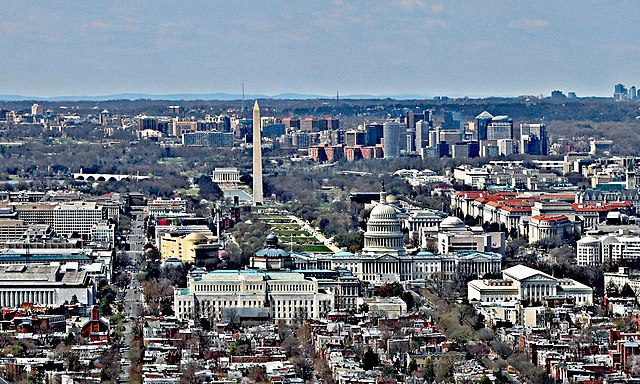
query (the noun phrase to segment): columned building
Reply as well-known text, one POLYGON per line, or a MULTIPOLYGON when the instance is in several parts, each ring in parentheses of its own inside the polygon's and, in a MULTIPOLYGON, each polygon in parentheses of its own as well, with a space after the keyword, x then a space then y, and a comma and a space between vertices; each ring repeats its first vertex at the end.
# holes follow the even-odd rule
POLYGON ((285 271, 244 270, 236 271, 219 270, 208 272, 196 269, 188 276, 187 288, 177 288, 174 293, 174 310, 179 319, 191 319, 206 318, 216 321, 222 320, 223 310, 234 311, 238 318, 243 318, 243 311, 254 308, 262 309, 266 311, 270 320, 280 320, 293 323, 296 319, 321 318, 334 308, 335 295, 331 291, 320 288, 318 280, 314 278, 307 278, 301 273, 285 271))
POLYGON ((70 302, 75 298, 80 304, 93 305, 95 301, 96 290, 94 280, 84 271, 64 271, 60 265, 37 265, 18 264, 0 266, 0 306, 7 308, 21 307, 24 302, 39 306, 56 307, 70 302))
POLYGON ((212 174, 212 180, 216 183, 220 185, 229 186, 236 186, 240 184, 240 173, 238 169, 234 167, 228 167, 224 168, 215 168, 212 174))
POLYGON ((523 265, 517 265, 502 271, 503 279, 490 279, 474 280, 468 283, 468 301, 492 302, 513 301, 527 301, 531 304, 558 297, 567 297, 574 298, 578 306, 591 305, 593 301, 593 289, 572 279, 559 279, 537 270, 523 265))
POLYGON ((387 194, 383 191, 380 195, 380 201, 372 210, 367 225, 367 230, 364 235, 364 246, 362 254, 369 256, 389 256, 398 257, 405 256, 406 252, 403 242, 404 235, 402 231, 402 226, 395 209, 391 206, 387 204, 387 194))

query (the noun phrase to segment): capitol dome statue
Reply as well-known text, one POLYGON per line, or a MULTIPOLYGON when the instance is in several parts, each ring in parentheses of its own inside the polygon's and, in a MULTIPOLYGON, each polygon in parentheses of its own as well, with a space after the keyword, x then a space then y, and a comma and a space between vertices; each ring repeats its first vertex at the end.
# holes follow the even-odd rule
POLYGON ((367 225, 367 229, 364 235, 364 247, 361 254, 372 256, 380 256, 385 255, 400 256, 407 255, 403 242, 404 235, 402 231, 402 226, 395 210, 387 201, 387 196, 383 185, 383 190, 380 195, 380 201, 372 210, 367 225))

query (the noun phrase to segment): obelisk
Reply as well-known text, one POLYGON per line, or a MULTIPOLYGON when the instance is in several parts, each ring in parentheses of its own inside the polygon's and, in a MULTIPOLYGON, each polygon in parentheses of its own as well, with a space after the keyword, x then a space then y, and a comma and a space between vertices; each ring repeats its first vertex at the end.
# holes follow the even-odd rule
POLYGON ((262 168, 262 150, 261 123, 260 108, 256 99, 253 109, 253 201, 254 205, 259 205, 263 204, 263 191, 262 168))

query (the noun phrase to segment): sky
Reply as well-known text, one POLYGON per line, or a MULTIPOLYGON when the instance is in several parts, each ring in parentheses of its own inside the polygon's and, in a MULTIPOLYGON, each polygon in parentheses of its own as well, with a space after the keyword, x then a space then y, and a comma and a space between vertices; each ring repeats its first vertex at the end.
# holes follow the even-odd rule
POLYGON ((0 0, 0 48, 0 93, 47 97, 66 95, 101 95, 125 92, 162 94, 173 93, 240 93, 243 81, 248 94, 273 94, 289 92, 326 95, 371 94, 408 94, 466 96, 506 96, 548 94, 554 89, 577 92, 578 96, 611 96, 615 83, 640 84, 640 43, 637 17, 640 13, 639 1, 478 1, 378 0, 210 1, 28 1, 0 0))

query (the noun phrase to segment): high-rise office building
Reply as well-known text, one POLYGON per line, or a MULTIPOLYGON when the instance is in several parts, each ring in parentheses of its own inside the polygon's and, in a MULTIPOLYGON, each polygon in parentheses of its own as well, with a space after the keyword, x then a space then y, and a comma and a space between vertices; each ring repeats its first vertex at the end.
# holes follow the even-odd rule
POLYGON ((366 139, 366 146, 374 146, 382 143, 383 135, 383 124, 377 123, 371 123, 365 125, 366 139))
POLYGON ((298 130, 300 129, 300 119, 296 118, 284 118, 283 117, 282 122, 285 126, 286 131, 288 132, 298 130))
POLYGON ((359 146, 365 146, 366 144, 366 136, 364 131, 352 130, 350 130, 345 132, 345 145, 350 147, 359 146))
POLYGON ((549 151, 549 142, 547 130, 545 124, 520 124, 520 152, 524 154, 537 155, 548 155, 549 151))
POLYGON ((404 149, 407 153, 411 153, 416 151, 415 143, 415 139, 416 135, 415 129, 406 129, 405 132, 405 144, 404 149))
POLYGON ((405 119, 406 128, 409 129, 413 130, 415 127, 417 122, 421 120, 425 120, 425 116, 424 113, 419 112, 417 113, 413 111, 409 110, 405 112, 404 121, 405 119))
POLYGON ((509 138, 510 139, 499 139, 497 140, 498 152, 499 150, 499 155, 504 156, 508 156, 514 154, 514 144, 513 140, 509 138))
POLYGON ((487 126, 487 140, 513 139, 513 120, 507 116, 497 116, 492 118, 487 126))
POLYGON ((262 161, 262 146, 261 127, 260 108, 256 99, 253 110, 253 201, 255 205, 259 205, 263 203, 262 161))
POLYGON ((421 120, 416 123, 415 142, 416 152, 422 153, 422 149, 429 147, 429 122, 421 120))
POLYGON ((442 129, 451 130, 457 130, 464 131, 464 124, 461 112, 445 111, 444 114, 444 120, 442 125, 442 129))
POLYGON ((434 110, 432 109, 428 109, 430 110, 425 110, 423 113, 423 120, 427 122, 432 129, 434 126, 434 116, 433 118, 434 110))
POLYGON ((628 96, 628 91, 626 87, 622 84, 620 83, 615 85, 614 90, 614 99, 618 101, 627 100, 628 96))
POLYGON ((400 156, 400 148, 402 144, 403 140, 402 139, 404 131, 403 127, 397 122, 385 122, 383 125, 383 138, 384 158, 395 158, 400 156))
POLYGON ((477 131, 477 140, 487 140, 487 130, 488 126, 491 122, 491 120, 495 117, 486 111, 484 111, 476 117, 475 127, 477 131))

